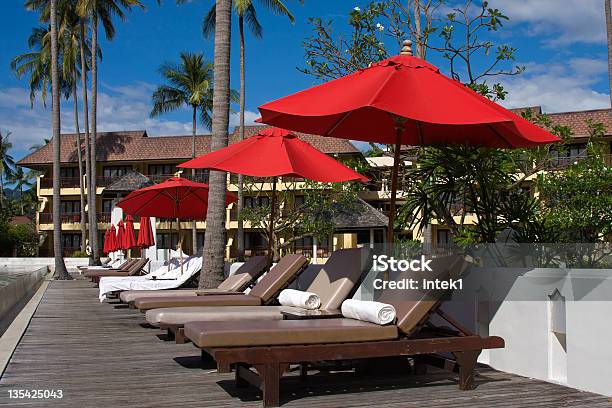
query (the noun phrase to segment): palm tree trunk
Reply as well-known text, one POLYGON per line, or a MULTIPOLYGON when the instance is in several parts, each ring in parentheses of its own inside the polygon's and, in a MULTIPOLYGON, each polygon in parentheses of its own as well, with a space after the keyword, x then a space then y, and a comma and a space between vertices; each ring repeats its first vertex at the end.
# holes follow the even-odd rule
POLYGON ((73 71, 73 79, 72 90, 74 105, 74 124, 77 137, 77 154, 79 170, 80 207, 80 217, 81 239, 81 244, 80 248, 83 253, 85 251, 87 230, 86 231, 85 210, 85 192, 83 176, 84 176, 83 162, 81 146, 82 145, 78 117, 78 99, 76 82, 77 84, 76 65, 73 71))
MULTIPOLYGON (((216 21, 214 45, 214 77, 212 127, 212 151, 228 146, 228 137, 230 92, 230 52, 231 30, 231 0, 216 0, 216 21)), ((204 259, 199 286, 205 288, 217 287, 224 277, 225 224, 226 215, 225 211, 226 178, 226 172, 210 171, 210 181, 209 204, 207 212, 207 227, 205 233, 204 251, 203 253, 204 259)))
POLYGON ((23 194, 23 185, 21 185, 19 186, 20 194, 20 206, 21 214, 23 217, 24 213, 24 209, 23 194))
POLYGON ((91 85, 92 89, 91 93, 92 97, 90 118, 91 124, 90 147, 91 151, 90 156, 90 169, 89 182, 91 186, 89 200, 90 224, 90 243, 92 254, 93 263, 96 265, 100 264, 100 260, 98 246, 98 240, 96 198, 96 162, 97 118, 97 54, 98 42, 97 38, 98 24, 97 12, 93 10, 91 18, 92 41, 91 50, 92 48, 91 57, 92 61, 91 66, 91 85))
MULTIPOLYGON (((196 143, 197 121, 197 107, 193 105, 192 120, 192 158, 195 158, 196 154, 196 143)), ((198 252, 197 241, 197 236, 196 219, 192 223, 192 255, 194 255, 198 252)), ((195 182, 195 178, 196 170, 192 168, 192 177, 195 182)))
MULTIPOLYGON (((87 193, 88 208, 94 208, 91 203, 91 199, 93 196, 93 201, 95 206, 95 192, 92 188, 92 185, 89 178, 91 173, 91 155, 90 142, 89 119, 87 88, 87 66, 85 52, 85 24, 84 20, 81 20, 80 25, 80 49, 81 71, 81 79, 84 123, 85 133, 85 178, 87 193)), ((87 223, 90 227, 95 221, 95 212, 87 211, 87 222, 84 217, 82 223, 87 223)), ((88 228, 88 232, 89 242, 92 242, 91 228, 88 228)), ((93 265, 94 263, 93 253, 89 258, 89 264, 93 265)), ((83 207, 82 215, 85 211, 83 207)))
POLYGON ((608 59, 608 64, 609 86, 610 95, 611 103, 612 107, 612 21, 611 0, 605 0, 605 7, 606 25, 607 37, 608 59))
MULTIPOLYGON (((240 51, 240 108, 240 141, 244 140, 245 134, 245 59, 244 22, 243 16, 239 16, 240 51)), ((243 174, 238 176, 238 200, 236 204, 237 210, 237 229, 236 233, 237 255, 238 261, 244 261, 244 225, 241 214, 243 208, 244 184, 243 174)))
MULTIPOLYGON (((3 182, 4 172, 5 171, 0 172, 0 209, 3 209, 4 207, 4 186, 3 182)), ((1 144, 1 140, 0 138, 0 142, 1 144)))
POLYGON ((54 225, 53 229, 55 268, 55 274, 58 279, 72 279, 68 273, 64 262, 63 255, 61 235, 61 224, 60 187, 61 128, 60 119, 60 92, 58 66, 58 48, 57 29, 56 0, 50 0, 51 45, 51 65, 52 99, 52 122, 53 144, 53 211, 54 225))

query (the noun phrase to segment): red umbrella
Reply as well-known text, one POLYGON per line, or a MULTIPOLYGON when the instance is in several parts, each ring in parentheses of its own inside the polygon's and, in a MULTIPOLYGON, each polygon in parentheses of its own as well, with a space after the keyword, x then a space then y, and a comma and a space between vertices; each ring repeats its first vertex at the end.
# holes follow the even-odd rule
POLYGON ((392 178, 392 190, 388 237, 392 243, 400 144, 413 145, 464 144, 478 146, 510 148, 515 147, 526 147, 555 142, 561 140, 548 132, 471 90, 462 84, 441 74, 438 68, 423 60, 412 56, 411 41, 405 41, 400 55, 389 58, 352 74, 265 104, 259 107, 264 123, 313 134, 396 145, 392 178))
POLYGON ((149 217, 140 217, 140 227, 138 237, 137 245, 142 248, 147 248, 155 244, 155 238, 154 238, 149 217))
POLYGON ((118 250, 116 238, 116 230, 114 225, 111 225, 111 227, 109 231, 108 242, 108 246, 107 248, 109 253, 118 250))
POLYGON ((125 247, 125 228, 124 224, 122 220, 120 220, 117 225, 116 246, 118 251, 119 250, 126 250, 129 249, 125 247))
POLYGON ((277 176, 302 177, 321 182, 337 182, 355 180, 365 182, 369 179, 347 167, 298 138, 295 134, 284 129, 274 128, 264 128, 255 135, 239 142, 180 164, 179 167, 194 168, 204 168, 231 172, 256 177, 274 177, 273 183, 268 243, 268 254, 272 256, 271 250, 273 235, 273 226, 275 206, 277 176))
POLYGON ((133 219, 131 215, 127 215, 125 225, 125 231, 123 239, 123 246, 125 249, 129 249, 133 248, 137 246, 134 229, 133 223, 133 219))
MULTIPOLYGON (((209 188, 207 184, 194 182, 180 177, 172 177, 161 183, 134 191, 116 204, 128 214, 132 215, 167 218, 175 218, 177 222, 177 230, 180 236, 180 219, 205 219, 207 210, 209 188)), ((234 194, 226 193, 226 206, 238 199, 234 194)))
POLYGON ((108 250, 109 238, 110 233, 109 229, 107 229, 104 236, 103 252, 104 254, 108 254, 110 251, 108 250))

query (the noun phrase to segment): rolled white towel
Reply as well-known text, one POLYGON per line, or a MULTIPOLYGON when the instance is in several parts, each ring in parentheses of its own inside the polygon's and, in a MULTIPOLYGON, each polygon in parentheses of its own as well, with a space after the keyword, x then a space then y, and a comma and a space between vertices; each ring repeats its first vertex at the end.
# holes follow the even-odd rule
POLYGON ((279 295, 279 303, 284 306, 292 306, 312 310, 320 308, 321 303, 320 299, 318 295, 310 292, 301 291, 292 289, 286 289, 281 291, 279 295))
POLYGON ((396 311, 392 305, 373 301, 366 301, 351 299, 347 299, 342 303, 341 310, 343 317, 370 322, 381 325, 385 325, 394 322, 396 315, 396 311))

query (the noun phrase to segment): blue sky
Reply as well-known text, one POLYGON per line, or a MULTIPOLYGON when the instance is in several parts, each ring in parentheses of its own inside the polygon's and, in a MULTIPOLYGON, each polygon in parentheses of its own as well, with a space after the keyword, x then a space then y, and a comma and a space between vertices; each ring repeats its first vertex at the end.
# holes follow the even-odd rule
MULTIPOLYGON (((505 12, 512 20, 496 38, 517 48, 517 63, 528 67, 523 75, 502 80, 510 94, 503 104, 509 107, 541 105, 549 112, 609 107, 603 0, 492 0, 491 4, 505 12)), ((150 135, 190 134, 190 113, 184 110, 154 120, 148 117, 151 93, 160 80, 157 70, 161 63, 176 60, 181 51, 202 52, 212 60, 212 40, 204 40, 200 33, 201 20, 212 4, 211 0, 195 0, 183 5, 167 0, 160 6, 150 0, 146 11, 134 10, 125 22, 116 21, 117 33, 113 42, 101 41, 104 57, 100 67, 99 130, 146 129, 150 135)), ((297 0, 286 0, 297 19, 293 25, 284 17, 273 16, 260 6, 258 15, 264 27, 263 40, 247 39, 247 119, 252 120, 258 116, 256 110, 258 105, 315 84, 315 79, 296 71, 305 62, 301 41, 310 34, 309 17, 333 19, 340 29, 352 8, 368 2, 349 0, 308 0, 301 6, 297 0)), ((13 0, 2 4, 3 23, 0 27, 0 126, 1 132, 11 131, 15 158, 22 158, 31 146, 50 136, 50 111, 39 102, 30 110, 26 80, 17 80, 8 67, 12 57, 27 51, 27 39, 32 27, 37 26, 37 15, 24 9, 21 1, 13 0)), ((234 29, 232 57, 232 87, 238 89, 238 38, 234 29)), ((72 131, 72 105, 63 103, 62 131, 72 131)), ((231 124, 236 125, 237 116, 233 114, 231 124)))

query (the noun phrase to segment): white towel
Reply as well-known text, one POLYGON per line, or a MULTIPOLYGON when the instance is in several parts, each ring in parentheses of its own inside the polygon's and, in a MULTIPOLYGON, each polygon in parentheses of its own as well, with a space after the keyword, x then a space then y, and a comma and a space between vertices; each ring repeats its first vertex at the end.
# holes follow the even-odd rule
POLYGON ((292 306, 312 310, 320 308, 321 303, 320 299, 318 295, 310 292, 301 291, 292 289, 286 289, 281 291, 278 298, 281 305, 286 306, 292 306))
POLYGON ((396 311, 392 305, 379 302, 358 300, 352 299, 347 299, 342 303, 341 310, 343 317, 370 322, 380 325, 384 325, 394 322, 396 315, 396 311))

